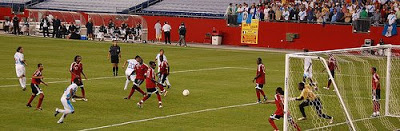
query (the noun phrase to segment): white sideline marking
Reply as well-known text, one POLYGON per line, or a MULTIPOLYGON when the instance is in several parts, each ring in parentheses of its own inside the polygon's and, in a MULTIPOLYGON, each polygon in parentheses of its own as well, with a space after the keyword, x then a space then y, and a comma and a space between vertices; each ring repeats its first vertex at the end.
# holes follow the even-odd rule
POLYGON ((199 113, 211 111, 213 111, 230 108, 241 107, 253 105, 255 105, 258 103, 249 103, 247 104, 233 105, 229 106, 214 108, 205 109, 201 110, 194 111, 181 113, 164 116, 156 117, 145 119, 131 121, 115 124, 108 125, 104 126, 97 127, 84 129, 78 131, 86 131, 95 130, 112 127, 120 126, 134 123, 145 122, 155 120, 162 119, 179 116, 194 114, 199 113))
MULTIPOLYGON (((311 129, 307 129, 306 131, 319 130, 325 128, 332 127, 345 124, 350 123, 346 121, 347 122, 338 123, 334 124, 321 127, 311 129)), ((378 116, 380 117, 375 117, 365 118, 353 120, 353 122, 357 122, 360 121, 373 119, 378 118, 385 117, 383 116, 378 116)))
MULTIPOLYGON (((171 74, 180 73, 190 72, 205 71, 213 70, 230 69, 247 69, 249 68, 233 67, 218 67, 216 68, 208 68, 200 69, 190 70, 174 71, 170 72, 171 74)), ((104 79, 117 78, 121 78, 126 76, 117 76, 115 77, 100 77, 88 79, 86 80, 99 80, 104 79)), ((69 80, 65 80, 63 81, 56 81, 46 82, 50 84, 56 83, 59 83, 70 82, 69 80)), ((1 85, 0 88, 7 87, 16 87, 21 85, 17 84, 15 85, 1 85)), ((85 80, 84 78, 83 80, 85 80)))

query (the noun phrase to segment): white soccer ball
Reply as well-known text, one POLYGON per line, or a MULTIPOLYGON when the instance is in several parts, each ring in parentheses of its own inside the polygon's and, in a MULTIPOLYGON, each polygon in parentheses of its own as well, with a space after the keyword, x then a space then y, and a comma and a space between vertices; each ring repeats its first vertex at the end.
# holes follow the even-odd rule
POLYGON ((190 94, 189 90, 185 89, 185 91, 184 89, 182 93, 184 96, 188 96, 190 94))

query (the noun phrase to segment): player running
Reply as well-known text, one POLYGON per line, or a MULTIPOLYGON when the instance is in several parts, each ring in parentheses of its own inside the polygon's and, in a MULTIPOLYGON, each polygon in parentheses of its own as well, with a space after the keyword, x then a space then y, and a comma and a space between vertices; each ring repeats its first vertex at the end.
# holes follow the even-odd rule
POLYGON ((34 73, 32 77, 31 84, 32 93, 31 97, 26 105, 28 107, 32 107, 31 104, 31 103, 36 96, 38 95, 40 96, 39 99, 38 106, 37 104, 36 110, 42 110, 42 107, 41 107, 44 96, 43 92, 39 86, 41 82, 42 83, 47 86, 47 82, 46 84, 43 80, 42 72, 44 68, 42 64, 40 62, 37 66, 38 68, 34 73))
POLYGON ((130 99, 132 95, 133 95, 136 90, 140 92, 141 94, 145 96, 146 95, 144 91, 141 88, 140 90, 140 85, 144 82, 145 78, 145 75, 148 69, 148 66, 145 64, 143 64, 143 59, 139 57, 138 58, 138 64, 135 65, 134 69, 136 73, 136 76, 134 80, 134 84, 132 88, 131 89, 130 94, 128 95, 129 96, 123 99, 130 99))
POLYGON ((257 66, 258 64, 257 70, 257 74, 255 78, 253 79, 253 83, 256 82, 256 88, 255 86, 257 97, 257 103, 262 103, 260 99, 260 93, 262 94, 264 99, 263 98, 264 102, 268 99, 267 98, 263 90, 262 91, 263 86, 265 83, 265 67, 263 63, 262 64, 262 60, 263 59, 259 58, 257 60, 257 66))
MULTIPOLYGON (((82 98, 83 101, 87 101, 85 94, 84 85, 82 81, 81 73, 83 75, 86 80, 87 80, 87 78, 83 71, 83 64, 81 63, 82 57, 78 55, 76 57, 75 55, 74 61, 71 65, 69 70, 71 74, 71 83, 73 83, 74 79, 77 78, 79 79, 80 83, 76 85, 81 88, 82 98)), ((72 96, 74 97, 70 100, 73 102, 75 102, 75 96, 72 96)))
POLYGON ((74 107, 72 105, 70 100, 71 100, 73 96, 77 97, 79 97, 75 95, 75 94, 77 90, 78 85, 80 84, 80 80, 79 78, 75 78, 72 83, 72 84, 67 87, 64 91, 64 92, 61 98, 61 102, 64 107, 64 111, 63 109, 56 108, 54 116, 56 117, 59 113, 61 113, 63 114, 59 120, 56 122, 60 124, 63 123, 64 120, 67 115, 70 114, 74 113, 74 107))
MULTIPOLYGON (((308 58, 304 58, 304 70, 303 79, 303 83, 306 83, 307 78, 310 81, 311 85, 312 86, 313 86, 315 90, 319 90, 318 89, 316 85, 313 81, 312 78, 313 74, 312 69, 312 59, 307 57, 308 58)), ((304 52, 309 52, 308 49, 305 49, 304 52)))
MULTIPOLYGON (((163 60, 167 62, 168 62, 167 58, 164 54, 164 50, 162 49, 160 49, 160 53, 158 54, 157 55, 155 59, 156 62, 157 60, 157 66, 159 67, 161 63, 161 62, 160 58, 163 57, 163 60)), ((168 77, 165 78, 165 83, 167 84, 168 88, 168 90, 171 86, 170 82, 169 81, 168 77)), ((158 68, 158 72, 160 72, 160 68, 158 68)))
MULTIPOLYGON (((284 113, 283 109, 284 105, 284 92, 281 87, 278 87, 276 90, 275 100, 273 101, 267 101, 266 104, 274 104, 276 105, 276 109, 275 113, 270 116, 269 121, 269 122, 271 125, 275 130, 275 131, 279 131, 279 130, 276 125, 275 126, 274 120, 279 120, 282 116, 283 118, 284 113)), ((289 123, 295 128, 299 131, 301 130, 299 126, 294 121, 290 115, 289 114, 288 119, 289 123)))
POLYGON ((15 64, 16 74, 19 79, 19 82, 21 86, 23 91, 27 90, 26 89, 26 79, 25 70, 25 66, 27 66, 26 60, 24 58, 24 53, 23 55, 24 49, 22 47, 18 47, 14 56, 15 64))
MULTIPOLYGON (((158 71, 159 84, 157 85, 161 91, 161 94, 165 94, 163 95, 166 96, 167 92, 164 88, 166 87, 165 82, 169 74, 170 68, 168 62, 162 57, 161 57, 158 59, 162 62, 159 65, 159 73, 158 71)), ((170 87, 169 85, 168 88, 170 87)))
POLYGON ((125 62, 123 66, 121 67, 124 68, 125 68, 126 65, 128 64, 128 65, 125 72, 126 78, 126 82, 124 88, 124 90, 126 90, 130 81, 134 81, 135 79, 135 66, 137 65, 140 58, 140 56, 136 56, 135 59, 130 59, 126 61, 125 62))
POLYGON ((159 108, 162 108, 162 104, 161 97, 157 89, 156 88, 156 83, 154 70, 156 66, 155 62, 153 61, 151 61, 149 62, 150 68, 148 68, 146 75, 146 84, 147 94, 141 101, 137 103, 137 106, 142 109, 144 101, 146 101, 152 94, 156 93, 159 103, 159 108))
MULTIPOLYGON (((332 55, 334 54, 329 54, 328 65, 328 67, 331 73, 333 78, 335 78, 335 70, 338 70, 339 71, 338 65, 336 60, 334 56, 332 55)), ((327 87, 323 87, 323 88, 329 90, 330 88, 330 86, 332 83, 331 77, 330 79, 328 75, 328 82, 327 87)), ((325 70, 325 68, 324 68, 322 72, 326 71, 325 70)))
POLYGON ((380 102, 379 104, 380 96, 380 78, 378 74, 377 75, 377 71, 376 67, 372 67, 371 69, 372 77, 372 92, 373 108, 373 113, 371 117, 375 117, 380 116, 380 102))
POLYGON ((322 112, 322 102, 321 102, 319 97, 315 96, 317 95, 313 93, 312 90, 309 85, 306 85, 302 82, 298 84, 298 88, 301 92, 301 95, 298 97, 294 99, 298 101, 304 100, 303 101, 299 106, 301 112, 303 117, 302 117, 297 120, 306 120, 306 116, 305 112, 304 107, 311 105, 314 106, 315 109, 319 117, 325 118, 326 119, 330 119, 329 123, 333 123, 333 117, 327 115, 323 113, 322 112))

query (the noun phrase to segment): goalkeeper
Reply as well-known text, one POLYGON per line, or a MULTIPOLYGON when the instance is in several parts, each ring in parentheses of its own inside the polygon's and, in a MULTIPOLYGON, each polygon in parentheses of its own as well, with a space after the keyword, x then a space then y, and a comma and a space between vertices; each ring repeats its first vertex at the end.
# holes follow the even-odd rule
POLYGON ((294 99, 299 101, 303 100, 303 101, 299 106, 300 110, 302 114, 302 117, 297 120, 306 120, 306 116, 305 112, 304 107, 311 105, 314 106, 315 109, 319 117, 325 118, 326 119, 330 119, 330 122, 328 123, 333 123, 333 117, 327 115, 323 113, 322 112, 322 104, 319 98, 311 90, 309 85, 306 85, 302 82, 298 84, 298 88, 301 92, 301 95, 297 98, 294 99))

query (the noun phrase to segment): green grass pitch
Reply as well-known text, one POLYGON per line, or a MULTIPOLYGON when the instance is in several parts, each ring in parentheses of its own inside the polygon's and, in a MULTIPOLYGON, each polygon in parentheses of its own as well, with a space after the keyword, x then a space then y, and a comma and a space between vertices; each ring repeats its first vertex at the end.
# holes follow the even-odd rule
MULTIPOLYGON (((256 74, 256 58, 261 57, 266 67, 266 83, 264 90, 269 99, 273 99, 275 88, 284 86, 284 53, 202 48, 191 47, 183 48, 171 46, 140 44, 130 44, 120 43, 122 55, 119 72, 119 77, 112 77, 112 69, 111 64, 107 58, 108 48, 112 43, 38 38, 30 37, 0 36, 0 88, 0 130, 79 130, 107 126, 106 130, 273 130, 268 121, 269 116, 275 111, 275 104, 252 104, 256 102, 255 85, 252 80, 256 74), (169 77, 172 87, 166 97, 162 97, 164 108, 158 109, 155 95, 144 103, 144 108, 140 109, 135 104, 143 97, 136 91, 131 100, 122 99, 128 95, 129 90, 123 90, 125 79, 122 67, 123 61, 140 54, 146 63, 154 59, 160 48, 163 48, 170 64, 172 73, 169 77), (70 74, 68 70, 75 55, 81 55, 85 73, 89 79, 84 81, 88 102, 78 101, 73 104, 76 113, 68 115, 63 124, 56 123, 60 116, 54 117, 53 114, 56 107, 62 108, 60 98, 64 90, 69 84, 70 74), (32 108, 24 107, 31 95, 30 78, 38 63, 42 63, 44 67, 43 75, 44 81, 49 82, 49 86, 40 85, 44 92, 43 111, 35 111, 38 98, 33 101, 32 108), (25 50, 24 54, 28 64, 26 69, 28 91, 22 91, 16 78, 13 56, 18 46, 22 46, 25 50), (190 95, 185 97, 181 94, 184 89, 190 90, 190 95)), ((377 119, 371 121, 377 130, 387 130, 381 122, 377 119)), ((308 126, 313 120, 298 123, 305 128, 313 128, 308 126)), ((400 123, 398 119, 387 118, 399 128, 400 123)), ((346 128, 346 125, 340 125, 328 129, 337 130, 346 128)), ((283 119, 275 121, 281 131, 283 119)), ((356 124, 363 126, 363 122, 359 120, 356 124)), ((327 108, 331 105, 324 103, 327 108)), ((308 106, 306 110, 312 110, 308 106)), ((80 95, 79 89, 76 94, 80 95)), ((141 89, 145 89, 143 84, 141 89)))

